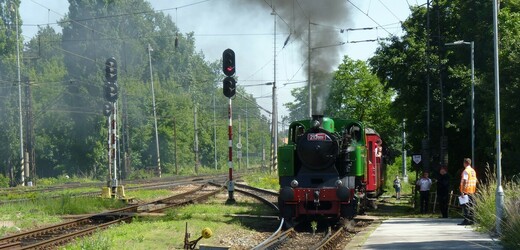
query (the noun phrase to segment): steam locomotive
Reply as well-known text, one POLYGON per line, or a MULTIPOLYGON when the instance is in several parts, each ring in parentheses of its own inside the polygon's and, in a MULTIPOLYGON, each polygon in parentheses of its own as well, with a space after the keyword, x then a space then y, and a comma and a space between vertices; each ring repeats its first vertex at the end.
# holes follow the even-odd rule
POLYGON ((314 115, 311 119, 292 122, 289 127, 287 144, 278 148, 278 171, 280 188, 278 200, 280 216, 290 223, 305 217, 322 217, 335 219, 344 218, 351 219, 358 214, 363 212, 383 191, 384 175, 385 170, 382 158, 382 140, 374 129, 366 128, 361 121, 326 117, 319 115, 314 115))

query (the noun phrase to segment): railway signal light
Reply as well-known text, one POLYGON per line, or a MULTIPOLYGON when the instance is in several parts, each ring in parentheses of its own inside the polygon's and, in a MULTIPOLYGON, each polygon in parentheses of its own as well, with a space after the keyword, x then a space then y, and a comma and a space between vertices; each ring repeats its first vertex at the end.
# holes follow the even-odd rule
POLYGON ((226 49, 223 53, 223 71, 225 75, 229 77, 234 75, 236 71, 235 64, 235 54, 233 50, 231 49, 226 49))
POLYGON ((229 76, 223 80, 223 93, 226 97, 230 98, 234 96, 236 92, 236 81, 233 77, 229 76))
POLYGON ((117 62, 114 57, 110 57, 112 58, 108 58, 105 63, 105 77, 107 81, 107 82, 114 83, 117 81, 117 62))
POLYGON ((103 114, 106 116, 110 116, 112 113, 113 108, 113 104, 110 102, 105 102, 103 106, 103 114))
POLYGON ((104 91, 105 99, 110 102, 114 102, 117 100, 118 96, 118 87, 117 83, 113 82, 108 82, 105 84, 104 91))

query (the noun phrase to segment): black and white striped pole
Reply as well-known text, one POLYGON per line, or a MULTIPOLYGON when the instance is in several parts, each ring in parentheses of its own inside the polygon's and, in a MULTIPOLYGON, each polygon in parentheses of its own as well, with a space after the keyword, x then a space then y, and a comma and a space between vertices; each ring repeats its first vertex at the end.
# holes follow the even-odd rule
POLYGON ((108 116, 108 128, 109 132, 108 143, 108 161, 109 177, 108 184, 112 189, 112 193, 114 197, 118 185, 117 174, 117 158, 116 160, 117 152, 117 103, 118 94, 117 75, 117 62, 114 57, 111 57, 106 60, 105 65, 105 76, 106 80, 104 88, 104 95, 107 102, 104 105, 104 109, 103 111, 106 116, 108 116))

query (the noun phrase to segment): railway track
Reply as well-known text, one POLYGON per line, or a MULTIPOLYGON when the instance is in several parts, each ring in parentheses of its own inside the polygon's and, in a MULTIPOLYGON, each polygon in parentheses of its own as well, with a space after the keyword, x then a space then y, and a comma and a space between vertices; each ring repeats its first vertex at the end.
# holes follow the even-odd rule
POLYGON ((262 250, 267 249, 271 250, 276 249, 308 250, 306 249, 319 250, 326 250, 343 249, 343 247, 346 243, 353 235, 361 230, 361 228, 368 226, 370 224, 365 220, 356 219, 347 223, 330 226, 326 232, 315 233, 311 233, 307 230, 301 231, 293 228, 283 231, 281 230, 283 223, 283 219, 279 228, 271 236, 261 243, 253 248, 255 250, 262 250))
POLYGON ((279 211, 277 204, 278 194, 278 192, 276 192, 269 190, 258 188, 238 183, 234 185, 236 191, 255 198, 261 201, 265 204, 267 205, 277 212, 279 211))
MULTIPOLYGON (((130 186, 125 186, 126 191, 150 189, 161 189, 190 184, 199 184, 206 183, 210 181, 217 182, 224 182, 227 178, 226 173, 221 175, 193 176, 182 178, 176 178, 172 180, 165 180, 157 181, 159 180, 136 181, 126 183, 130 186)), ((60 194, 51 195, 52 192, 58 192, 64 190, 69 190, 73 188, 99 187, 100 188, 104 184, 100 183, 94 183, 96 184, 89 183, 81 184, 75 183, 70 185, 62 185, 54 187, 40 188, 37 189, 25 188, 21 190, 12 190, 12 193, 19 194, 26 194, 38 192, 41 197, 41 193, 50 193, 44 197, 47 199, 53 199, 60 198, 64 195, 60 194)), ((0 205, 5 204, 25 202, 33 200, 33 198, 9 199, 4 199, 7 195, 9 189, 3 189, 4 194, 0 190, 0 205)), ((82 192, 69 194, 73 197, 95 197, 100 195, 100 191, 94 191, 92 192, 82 192)))
POLYGON ((71 240, 89 235, 97 231, 122 222, 130 222, 134 216, 144 212, 153 213, 162 212, 169 208, 190 204, 203 201, 221 192, 224 189, 211 185, 200 185, 198 187, 181 194, 143 204, 129 206, 124 208, 103 213, 96 214, 68 222, 11 235, 0 239, 0 249, 53 249, 65 244, 71 240))

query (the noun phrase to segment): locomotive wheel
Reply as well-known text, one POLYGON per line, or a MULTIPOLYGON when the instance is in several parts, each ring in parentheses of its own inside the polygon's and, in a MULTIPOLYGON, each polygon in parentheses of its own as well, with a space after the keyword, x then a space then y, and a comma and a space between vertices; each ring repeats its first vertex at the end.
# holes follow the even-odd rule
POLYGON ((294 219, 293 221, 294 213, 294 205, 286 205, 279 197, 278 201, 278 205, 280 213, 280 218, 283 218, 284 220, 284 227, 286 228, 290 228, 294 226, 294 219))
POLYGON ((341 217, 342 217, 349 220, 353 219, 353 218, 356 214, 356 212, 353 204, 351 203, 349 204, 343 205, 343 203, 340 207, 340 213, 341 217))

